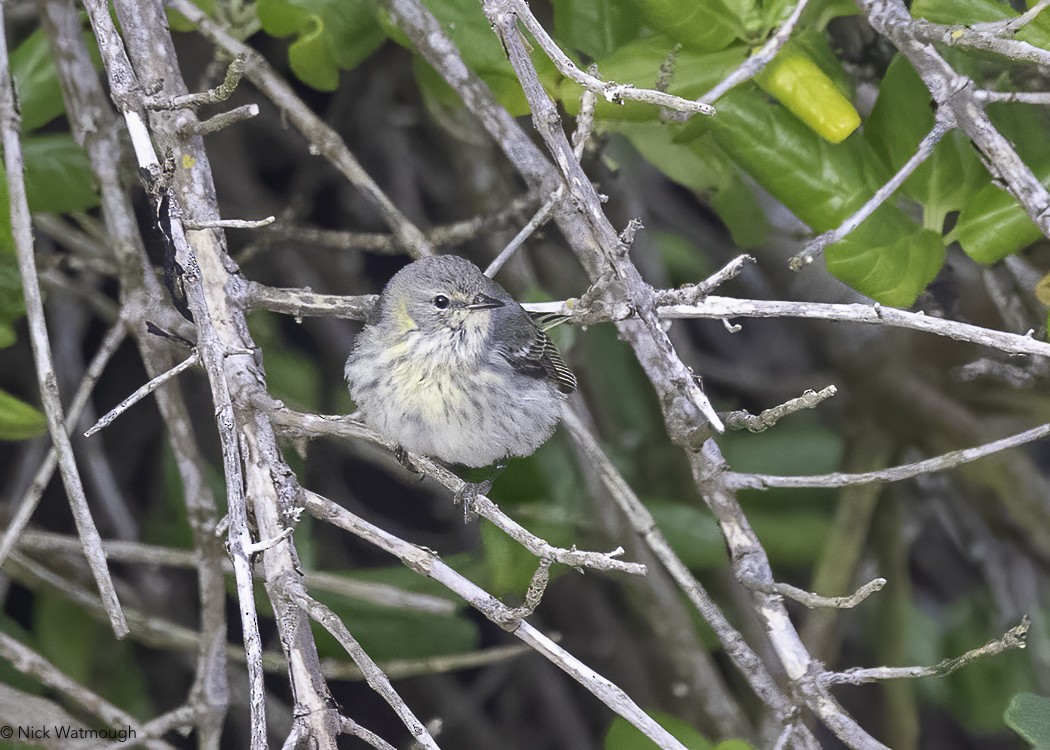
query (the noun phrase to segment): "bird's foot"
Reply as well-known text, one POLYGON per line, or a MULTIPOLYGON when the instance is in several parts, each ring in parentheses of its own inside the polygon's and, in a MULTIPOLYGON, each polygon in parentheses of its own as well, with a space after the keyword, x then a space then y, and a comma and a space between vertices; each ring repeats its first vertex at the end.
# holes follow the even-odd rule
POLYGON ((411 473, 416 474, 417 481, 421 481, 425 478, 425 474, 418 469, 411 459, 409 452, 399 445, 394 448, 393 453, 395 458, 399 464, 411 473))
POLYGON ((477 518, 477 513, 475 507, 478 496, 488 493, 492 487, 492 480, 486 480, 478 483, 466 482, 454 493, 453 502, 457 504, 462 504, 464 515, 464 523, 468 523, 477 518))

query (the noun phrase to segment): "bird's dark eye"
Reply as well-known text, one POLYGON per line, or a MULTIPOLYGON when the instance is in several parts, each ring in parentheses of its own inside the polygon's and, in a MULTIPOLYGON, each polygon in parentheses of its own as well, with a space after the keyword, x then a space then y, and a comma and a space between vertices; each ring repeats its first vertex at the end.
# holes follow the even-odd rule
POLYGON ((450 301, 448 297, 444 295, 438 295, 434 297, 433 302, 434 306, 439 309, 447 309, 450 305, 450 301))

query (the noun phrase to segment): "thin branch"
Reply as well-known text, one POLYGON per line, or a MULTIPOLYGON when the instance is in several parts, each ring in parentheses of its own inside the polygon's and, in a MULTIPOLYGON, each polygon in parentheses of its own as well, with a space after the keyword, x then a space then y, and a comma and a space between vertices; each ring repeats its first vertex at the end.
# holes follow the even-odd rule
POLYGON ((848 684, 856 685, 887 680, 945 676, 977 660, 997 655, 1008 650, 1025 648, 1025 643, 1030 624, 1030 620, 1027 615, 1022 618, 1021 623, 1005 633, 1001 638, 993 640, 982 646, 967 652, 957 657, 946 659, 932 666, 857 668, 837 673, 825 673, 819 678, 825 685, 848 684))
POLYGON ((198 352, 195 348, 190 357, 166 372, 152 379, 122 401, 101 418, 90 428, 84 433, 84 437, 89 437, 108 426, 118 417, 139 401, 153 392, 162 385, 189 368, 199 364, 200 360, 198 352))
POLYGON ((227 68, 224 80, 220 85, 208 91, 199 93, 175 96, 165 100, 155 97, 147 101, 146 105, 152 109, 169 110, 185 108, 190 109, 196 109, 202 106, 221 103, 230 98, 244 75, 247 59, 246 55, 240 54, 234 56, 227 68))
POLYGON ((277 218, 273 216, 269 216, 260 220, 219 219, 199 221, 184 219, 183 224, 187 230, 200 230, 216 228, 257 229, 273 224, 277 218))
POLYGON ((1017 447, 1050 436, 1050 423, 975 447, 953 451, 936 457, 887 469, 860 473, 836 473, 806 476, 784 476, 728 472, 726 480, 730 486, 739 489, 804 488, 831 488, 874 483, 893 482, 950 469, 1008 449, 1017 447))
POLYGON ((190 127, 189 132, 198 135, 209 135, 236 124, 257 116, 260 111, 257 104, 249 104, 240 106, 226 112, 218 114, 206 120, 194 123, 190 127))
MULTIPOLYGON (((493 278, 504 265, 534 232, 550 220, 558 203, 564 195, 563 183, 544 203, 500 253, 491 262, 484 271, 484 275, 493 278)), ((575 156, 581 158, 592 130, 595 110, 595 93, 586 89, 581 96, 581 108, 577 120, 577 128, 573 136, 575 156)))
POLYGON ((579 69, 550 36, 532 13, 529 5, 521 0, 501 0, 495 10, 499 13, 511 14, 518 19, 562 74, 585 89, 592 91, 613 103, 619 103, 625 100, 639 101, 653 106, 690 114, 715 115, 715 107, 697 100, 689 100, 657 90, 637 89, 631 84, 624 84, 602 80, 579 69))
POLYGON ((744 581, 745 585, 766 594, 779 595, 802 604, 810 609, 819 608, 842 609, 854 608, 873 594, 884 588, 887 582, 885 578, 875 578, 850 595, 829 597, 816 594, 783 582, 776 582, 771 585, 756 581, 744 581))
POLYGON ((331 609, 312 598, 303 590, 299 579, 287 577, 280 583, 280 590, 327 630, 340 644, 361 670, 366 682, 395 711, 414 739, 421 747, 437 750, 438 746, 423 723, 418 719, 390 683, 389 679, 379 666, 371 659, 335 613, 331 609))
POLYGON ((840 241, 859 226, 878 208, 895 193, 911 174, 925 162, 945 135, 956 126, 954 112, 948 107, 939 107, 936 113, 933 127, 918 145, 915 152, 890 180, 880 187, 870 199, 836 228, 823 233, 808 242, 804 248, 789 261, 789 266, 794 272, 813 262, 828 246, 840 241))
POLYGON ((876 31, 886 36, 909 61, 925 84, 938 107, 949 106, 952 110, 959 127, 974 144, 985 166, 992 175, 1003 183, 1044 235, 1050 237, 1050 193, 1018 154, 1012 143, 997 130, 975 95, 975 86, 972 80, 958 74, 936 50, 931 42, 944 41, 1007 54, 1018 61, 1027 59, 1050 65, 1050 52, 1013 40, 1004 40, 958 27, 945 27, 912 18, 902 0, 857 0, 858 5, 876 31))
MULTIPOLYGON (((974 325, 926 315, 922 312, 911 312, 877 304, 868 305, 859 303, 843 304, 767 300, 746 300, 711 296, 696 305, 669 304, 658 308, 658 314, 664 319, 710 318, 715 319, 747 317, 752 318, 800 318, 872 324, 911 329, 983 346, 1011 354, 1050 356, 1050 344, 1032 337, 1031 332, 1021 335, 997 331, 974 325)), ((572 310, 561 306, 547 304, 540 306, 529 306, 546 311, 572 315, 572 310)))
POLYGON ((146 740, 147 747, 171 749, 170 745, 157 739, 151 739, 145 728, 137 719, 69 677, 41 655, 5 632, 0 631, 0 656, 21 672, 60 694, 98 719, 111 730, 130 728, 139 737, 146 740))
POLYGON ((89 567, 95 579, 104 602, 112 629, 119 639, 129 631, 101 547, 101 539, 90 512, 67 433, 50 347, 33 250, 33 242, 24 176, 24 164, 20 139, 20 119, 14 104, 13 84, 10 74, 3 16, 0 11, 0 135, 2 139, 11 225, 21 278, 32 351, 40 391, 52 443, 57 454, 60 471, 77 528, 84 545, 89 567))
POLYGON ((756 416, 744 411, 735 411, 725 415, 725 422, 728 429, 735 430, 746 429, 752 433, 762 432, 773 426, 781 419, 786 416, 802 410, 816 408, 820 403, 836 394, 837 390, 833 384, 817 392, 808 390, 801 396, 774 407, 765 410, 756 416))
POLYGON ((750 647, 687 567, 674 552, 658 527, 653 517, 606 455, 597 441, 573 410, 563 408, 563 421, 572 438, 590 465, 594 466, 602 482, 632 527, 642 538, 716 635, 729 657, 758 697, 782 719, 791 715, 794 708, 773 679, 760 658, 750 647))
MULTIPOLYGON (((618 549, 606 553, 592 552, 554 547, 541 538, 534 535, 504 513, 487 497, 479 494, 475 500, 473 509, 539 559, 548 559, 576 568, 587 568, 602 571, 612 571, 635 575, 645 575, 645 565, 618 560, 624 550, 618 549)), ((318 415, 296 412, 288 408, 273 406, 269 411, 274 423, 287 435, 300 438, 325 435, 367 440, 386 447, 392 451, 397 446, 385 440, 370 428, 352 418, 338 415, 318 415)), ((464 482, 449 470, 424 456, 409 453, 411 464, 423 474, 434 479, 454 493, 462 489, 464 482)))
POLYGON ((983 90, 978 90, 974 95, 977 100, 985 103, 1006 102, 1012 102, 1039 105, 1050 105, 1050 92, 1002 92, 983 90))
POLYGON ((969 28, 975 31, 1003 37, 1013 35, 1030 23, 1045 9, 1050 6, 1050 0, 1039 0, 1026 11, 1015 17, 1004 21, 971 24, 969 28))
POLYGON ((340 717, 340 731, 344 734, 354 736, 366 742, 378 750, 397 750, 394 746, 388 743, 373 732, 363 727, 347 717, 340 717))
MULTIPOLYGON (((514 620, 508 607, 445 564, 434 552, 408 543, 376 526, 366 522, 330 500, 307 490, 302 497, 307 511, 317 518, 341 528, 397 557, 406 566, 420 574, 431 578, 455 593, 491 621, 502 626, 514 620)), ((525 621, 518 620, 510 632, 560 668, 614 711, 631 723, 664 750, 684 750, 684 746, 643 711, 619 687, 595 672, 525 621)))

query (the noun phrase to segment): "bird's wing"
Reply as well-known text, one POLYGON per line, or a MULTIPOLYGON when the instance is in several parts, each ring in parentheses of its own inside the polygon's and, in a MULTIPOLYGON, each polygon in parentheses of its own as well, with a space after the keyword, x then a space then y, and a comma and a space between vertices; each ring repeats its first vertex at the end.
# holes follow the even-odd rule
POLYGON ((537 328, 525 345, 519 348, 502 348, 500 353, 514 369, 523 374, 540 379, 547 379, 554 383, 562 393, 571 394, 577 389, 577 382, 574 375, 565 364, 557 347, 547 334, 537 328))

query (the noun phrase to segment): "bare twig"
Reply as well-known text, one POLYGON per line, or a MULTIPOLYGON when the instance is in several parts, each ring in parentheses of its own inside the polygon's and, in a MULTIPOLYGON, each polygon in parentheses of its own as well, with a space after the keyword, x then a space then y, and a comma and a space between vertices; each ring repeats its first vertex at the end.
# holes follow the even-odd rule
POLYGON ((790 400, 775 407, 765 410, 756 416, 744 411, 731 412, 724 417, 727 428, 735 430, 746 429, 751 432, 761 432, 773 426, 782 418, 801 410, 814 408, 822 402, 836 394, 837 390, 835 386, 831 385, 818 392, 808 390, 801 396, 790 400))
POLYGON ((976 447, 954 451, 929 459, 887 469, 852 474, 840 473, 806 476, 779 476, 773 475, 728 473, 726 481, 735 488, 759 489, 784 488, 842 487, 872 483, 894 482, 930 473, 947 470, 979 459, 984 457, 1050 436, 1050 423, 976 447))
POLYGON ((62 672, 45 658, 8 634, 0 631, 0 656, 21 672, 62 695, 95 717, 112 730, 129 728, 135 732, 135 737, 145 739, 146 747, 171 749, 171 745, 154 738, 137 719, 77 682, 62 672))
POLYGON ((845 596, 822 596, 782 582, 776 582, 771 585, 756 581, 744 581, 745 585, 763 593, 779 595, 798 602, 811 609, 820 608, 846 609, 855 607, 874 593, 880 591, 888 582, 883 578, 874 578, 851 595, 845 596))
POLYGON ((329 160, 377 209, 396 237, 403 251, 414 257, 433 254, 433 246, 420 230, 403 215, 363 168, 337 133, 310 110, 261 55, 225 31, 189 0, 170 0, 170 6, 186 17, 211 42, 228 53, 245 58, 245 75, 262 93, 281 109, 288 121, 307 138, 313 151, 329 160))
POLYGON ((438 746, 426 728, 412 712, 391 685, 389 679, 379 666, 371 659, 339 618, 327 607, 306 594, 298 578, 285 577, 279 585, 281 592, 309 613, 310 617, 323 626, 340 644, 361 670, 367 683, 376 692, 393 708, 420 747, 437 750, 438 746))
POLYGON ((194 350, 190 357, 166 372, 152 379, 118 404, 100 419, 83 434, 88 438, 106 427, 133 405, 153 392, 162 385, 190 367, 197 365, 200 361, 198 352, 194 350))
POLYGON ((245 72, 247 57, 243 54, 235 56, 228 66, 224 80, 219 86, 205 92, 175 96, 167 99, 157 97, 147 100, 146 104, 149 108, 170 110, 182 108, 196 109, 202 106, 221 103, 230 98, 236 89, 245 72))
POLYGON ((493 7, 493 12, 515 16, 532 36, 561 73, 585 89, 595 92, 610 102, 620 102, 624 100, 633 100, 672 110, 690 114, 715 115, 715 108, 699 100, 689 100, 660 91, 647 89, 636 89, 632 85, 600 80, 596 77, 579 69, 550 36, 532 13, 527 3, 520 0, 501 0, 497 7, 493 7))
POLYGON ((254 229, 264 227, 274 223, 277 219, 273 216, 269 216, 261 220, 216 219, 212 220, 198 221, 184 219, 183 222, 184 227, 189 230, 200 230, 212 228, 225 228, 254 229))
POLYGON ((259 115, 259 107, 255 104, 247 104, 214 116, 206 120, 194 123, 189 131, 197 135, 209 135, 235 124, 259 115))
POLYGON ((1000 638, 953 658, 946 659, 933 666, 857 668, 837 673, 826 673, 819 678, 826 685, 844 684, 860 684, 897 679, 909 679, 945 676, 979 659, 993 656, 1008 650, 1025 648, 1025 641, 1030 624, 1029 616, 1024 616, 1020 624, 1008 631, 1000 638))
POLYGON ((602 677, 526 622, 512 617, 512 610, 450 568, 431 551, 410 544, 361 519, 327 498, 307 491, 302 498, 307 511, 319 519, 331 523, 396 556, 404 564, 418 573, 432 578, 456 594, 490 620, 502 626, 509 622, 517 622, 511 632, 565 672, 614 711, 629 721, 664 750, 684 750, 684 746, 643 711, 616 685, 602 677))

